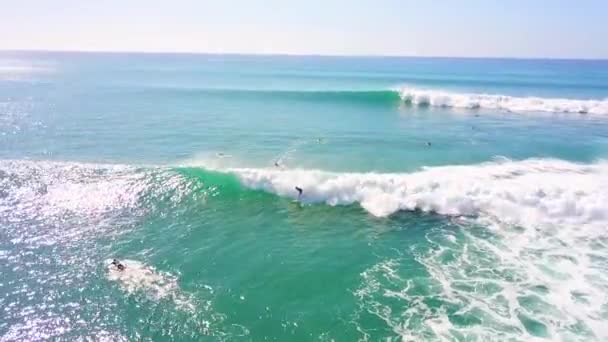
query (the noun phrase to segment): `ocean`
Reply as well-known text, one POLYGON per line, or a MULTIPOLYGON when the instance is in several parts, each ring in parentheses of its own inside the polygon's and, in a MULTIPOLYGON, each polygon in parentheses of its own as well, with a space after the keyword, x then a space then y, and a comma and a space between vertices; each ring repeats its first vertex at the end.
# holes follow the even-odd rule
POLYGON ((0 52, 0 341, 82 340, 143 341, 606 341, 608 337, 608 61, 369 57, 278 56, 47 52, 4 52, 0 52), (115 257, 127 267, 121 272, 110 265, 115 257))

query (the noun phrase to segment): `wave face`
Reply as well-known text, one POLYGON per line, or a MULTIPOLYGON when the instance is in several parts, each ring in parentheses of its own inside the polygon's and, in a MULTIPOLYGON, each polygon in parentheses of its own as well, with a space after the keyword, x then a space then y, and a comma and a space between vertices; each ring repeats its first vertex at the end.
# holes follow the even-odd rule
POLYGON ((204 94, 209 95, 216 94, 237 96, 241 98, 273 99, 311 101, 318 103, 331 102, 340 102, 373 105, 388 105, 401 102, 407 105, 425 107, 425 106, 464 109, 487 109, 520 113, 538 112, 553 113, 569 113, 603 115, 608 115, 608 99, 598 100, 569 99, 564 98, 523 97, 496 94, 474 93, 462 93, 406 87, 392 90, 257 90, 235 89, 173 89, 173 91, 185 94, 199 95, 204 94))
POLYGON ((404 103, 411 105, 469 109, 485 109, 500 110, 519 113, 532 112, 565 113, 571 113, 604 115, 608 115, 608 99, 600 100, 583 100, 559 98, 525 97, 517 97, 504 95, 467 93, 455 93, 437 90, 429 90, 413 88, 403 88, 398 91, 404 103))
POLYGON ((244 99, 285 100, 308 101, 316 103, 350 103, 362 105, 388 105, 401 102, 406 105, 466 109, 487 109, 520 113, 538 112, 553 113, 569 113, 603 115, 608 115, 608 99, 577 99, 534 97, 521 97, 497 94, 473 93, 461 93, 410 87, 382 90, 273 90, 182 88, 148 88, 147 92, 151 91, 170 92, 182 95, 200 96, 205 95, 234 96, 244 99))
POLYGON ((288 197, 298 197, 294 187, 298 186, 304 189, 303 201, 310 203, 325 203, 329 205, 345 205, 357 203, 372 215, 380 217, 387 216, 401 210, 418 210, 456 216, 481 216, 497 218, 501 221, 524 225, 549 223, 554 224, 606 224, 608 220, 608 163, 604 162, 588 165, 578 164, 557 160, 531 159, 523 161, 500 161, 468 166, 449 166, 428 168, 418 172, 405 174, 353 173, 333 173, 309 170, 230 169, 246 187, 265 191, 288 197))
POLYGON ((138 90, 133 96, 151 95, 156 97, 170 94, 177 96, 191 97, 198 98, 202 96, 237 98, 243 100, 283 101, 287 100, 317 103, 328 103, 351 104, 374 106, 382 106, 399 103, 401 100, 399 93, 390 89, 369 89, 365 90, 345 89, 259 89, 233 88, 218 88, 182 87, 178 88, 174 87, 148 87, 143 90, 138 90))

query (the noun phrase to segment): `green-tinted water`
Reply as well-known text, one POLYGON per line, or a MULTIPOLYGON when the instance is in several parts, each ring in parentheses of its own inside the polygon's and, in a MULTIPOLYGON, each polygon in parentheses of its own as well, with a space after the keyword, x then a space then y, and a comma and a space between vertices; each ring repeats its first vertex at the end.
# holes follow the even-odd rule
POLYGON ((605 340, 608 315, 608 238, 606 234, 608 193, 608 125, 604 117, 608 87, 605 62, 165 55, 2 53, 0 57, 0 244, 0 340, 216 340, 275 341, 428 340, 605 340), (121 272, 109 264, 116 257, 127 267, 121 272), (296 185, 304 190, 299 202, 296 185))

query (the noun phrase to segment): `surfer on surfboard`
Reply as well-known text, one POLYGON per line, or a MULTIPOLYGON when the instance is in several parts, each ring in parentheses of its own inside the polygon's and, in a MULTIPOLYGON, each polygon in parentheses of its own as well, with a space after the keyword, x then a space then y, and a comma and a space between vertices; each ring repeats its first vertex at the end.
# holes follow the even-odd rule
POLYGON ((303 189, 297 186, 295 186, 295 189, 298 193, 298 201, 300 200, 303 193, 303 189))
POLYGON ((126 267, 118 260, 114 258, 111 264, 116 267, 117 270, 120 271, 124 271, 126 267))

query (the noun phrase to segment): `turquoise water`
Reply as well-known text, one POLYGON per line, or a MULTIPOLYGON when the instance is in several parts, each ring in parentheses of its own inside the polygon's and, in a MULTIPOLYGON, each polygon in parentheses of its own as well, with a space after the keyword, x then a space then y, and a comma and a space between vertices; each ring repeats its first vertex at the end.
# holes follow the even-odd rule
POLYGON ((536 340, 599 341, 608 339, 608 105, 608 61, 393 58, 2 52, 0 60, 0 340, 276 340, 280 341, 423 340, 536 340), (127 266, 121 273, 108 265, 117 257, 127 266), (299 202, 295 186, 304 189, 299 202))

